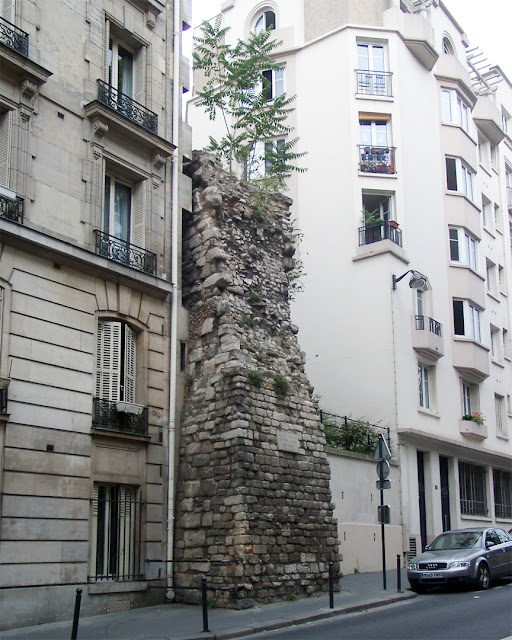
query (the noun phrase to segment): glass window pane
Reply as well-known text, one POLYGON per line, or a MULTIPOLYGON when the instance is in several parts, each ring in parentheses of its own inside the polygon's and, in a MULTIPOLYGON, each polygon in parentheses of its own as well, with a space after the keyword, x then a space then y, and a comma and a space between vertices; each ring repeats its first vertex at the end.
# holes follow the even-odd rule
POLYGON ((384 71, 384 50, 383 46, 372 45, 372 71, 384 71))
POLYGON ((386 122, 375 122, 375 140, 376 146, 384 147, 388 147, 387 124, 386 122))
POLYGON ((369 70, 369 46, 367 45, 357 44, 358 64, 358 69, 363 70, 369 70))
POLYGON ((448 190, 457 191, 456 161, 455 158, 448 158, 447 156, 446 161, 447 187, 448 190))
POLYGON ((443 90, 442 93, 442 120, 448 122, 452 122, 451 101, 451 95, 449 91, 443 90))
POLYGON ((454 329, 455 335, 464 335, 464 319, 463 300, 453 300, 454 329))
POLYGON ((128 186, 115 182, 114 205, 114 213, 112 223, 112 235, 129 243, 130 235, 130 224, 131 202, 131 190, 128 186))
POLYGON ((132 97, 133 93, 133 58, 132 54, 124 49, 120 46, 118 46, 118 85, 117 87, 119 91, 129 97, 132 97))
POLYGON ((105 233, 110 234, 110 210, 111 188, 111 180, 110 176, 105 176, 105 183, 104 206, 104 220, 103 229, 105 233))
POLYGON ((459 252, 458 233, 458 229, 449 229, 450 247, 450 256, 451 260, 455 261, 459 261, 459 252))

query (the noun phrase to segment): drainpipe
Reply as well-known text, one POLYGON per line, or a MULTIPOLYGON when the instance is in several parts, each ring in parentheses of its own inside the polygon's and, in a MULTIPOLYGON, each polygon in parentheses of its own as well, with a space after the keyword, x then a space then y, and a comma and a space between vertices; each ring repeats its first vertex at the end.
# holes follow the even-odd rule
POLYGON ((171 277, 172 289, 170 331, 169 390, 168 456, 168 494, 167 517, 167 552, 166 559, 167 583, 166 598, 171 600, 175 597, 173 576, 174 570, 173 562, 174 540, 175 479, 176 407, 177 355, 177 329, 179 296, 178 283, 179 279, 178 264, 178 220, 179 206, 178 199, 179 157, 178 153, 181 104, 179 76, 180 68, 181 36, 180 13, 180 0, 174 0, 173 6, 174 16, 173 39, 173 85, 172 108, 172 142, 175 148, 172 157, 171 229, 171 277))

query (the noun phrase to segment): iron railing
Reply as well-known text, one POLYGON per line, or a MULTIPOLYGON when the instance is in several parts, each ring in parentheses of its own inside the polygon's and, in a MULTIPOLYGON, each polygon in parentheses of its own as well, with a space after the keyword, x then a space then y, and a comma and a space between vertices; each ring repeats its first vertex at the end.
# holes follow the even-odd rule
POLYGON ((320 420, 323 426, 326 438, 326 444, 335 448, 343 450, 366 454, 373 454, 378 444, 379 434, 384 433, 389 446, 391 450, 390 432, 390 428, 376 425, 364 421, 351 419, 346 416, 340 416, 320 410, 320 420))
POLYGON ((122 93, 104 81, 98 79, 98 101, 151 132, 157 135, 158 123, 158 115, 145 107, 125 94, 122 93))
POLYGON ((383 240, 388 239, 402 248, 402 231, 389 223, 389 222, 382 221, 381 223, 364 226, 359 228, 359 246, 371 244, 383 240))
POLYGON ((21 198, 11 199, 4 196, 0 195, 0 217, 22 224, 23 224, 24 210, 24 200, 21 198))
POLYGON ((494 500, 495 508, 495 518, 506 519, 512 518, 512 472, 497 469, 493 469, 494 500))
POLYGON ((10 22, 0 16, 0 42, 25 57, 28 57, 29 43, 29 34, 20 29, 10 22))
POLYGON ((356 69, 357 81, 357 94, 392 97, 392 72, 379 72, 356 69))
POLYGON ((142 511, 143 503, 135 499, 135 489, 114 486, 100 486, 93 501, 93 513, 95 517, 96 554, 95 561, 95 574, 88 579, 95 581, 113 580, 118 581, 139 581, 145 578, 141 571, 142 511))
POLYGON ((486 472, 484 467, 470 463, 459 461, 459 478, 460 504, 461 514, 466 515, 487 516, 488 512, 486 494, 486 472))
POLYGON ((512 187, 507 187, 507 205, 510 210, 512 207, 512 187))
POLYGON ((395 174, 395 147, 370 146, 366 145, 359 145, 360 159, 359 168, 361 172, 368 173, 395 174))
POLYGON ((4 415, 7 414, 8 404, 8 389, 6 388, 0 388, 0 414, 4 415))
POLYGON ((121 263, 150 275, 156 275, 157 269, 157 255, 154 253, 99 230, 95 230, 95 250, 97 254, 111 260, 121 263))
POLYGON ((437 336, 441 337, 441 323, 440 323, 432 318, 421 315, 415 315, 416 325, 416 330, 425 330, 425 326, 426 324, 425 320, 427 319, 428 323, 429 331, 437 336))
POLYGON ((93 398, 93 409, 92 426, 99 429, 135 435, 147 436, 148 432, 148 414, 147 407, 143 407, 139 414, 120 410, 120 403, 113 401, 96 398, 93 398))

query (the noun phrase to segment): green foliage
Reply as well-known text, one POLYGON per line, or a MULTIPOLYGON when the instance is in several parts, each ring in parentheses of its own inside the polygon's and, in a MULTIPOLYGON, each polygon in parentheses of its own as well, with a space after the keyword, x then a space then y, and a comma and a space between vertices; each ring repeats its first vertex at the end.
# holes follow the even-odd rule
POLYGON ((254 328, 257 324, 256 320, 253 318, 248 316, 245 316, 239 321, 239 325, 243 327, 249 327, 254 328))
POLYGON ((378 208, 372 211, 369 211, 366 209, 363 210, 363 217, 365 226, 370 226, 380 224, 384 222, 380 216, 380 212, 378 208))
POLYGON ((282 399, 289 393, 290 387, 289 382, 281 375, 279 374, 274 377, 273 384, 274 391, 277 398, 282 399))
POLYGON ((261 372, 257 370, 252 370, 247 373, 247 378, 249 382, 253 385, 258 388, 261 388, 263 384, 264 380, 264 374, 261 372))
POLYGON ((340 425, 327 414, 323 413, 323 419, 324 431, 326 439, 326 445, 339 450, 352 451, 358 453, 369 454, 373 453, 378 443, 378 435, 367 423, 357 420, 349 420, 344 424, 340 425))
POLYGON ((226 134, 218 140, 211 137, 208 149, 224 161, 228 169, 232 170, 235 160, 244 170, 244 179, 252 179, 266 173, 270 180, 267 186, 274 191, 282 188, 285 178, 293 171, 305 171, 291 164, 306 154, 293 151, 297 138, 278 144, 274 142, 277 138, 285 138, 291 131, 291 127, 285 123, 293 109, 291 105, 295 98, 284 95, 270 98, 271 84, 267 77, 269 72, 282 69, 283 65, 274 59, 273 52, 282 43, 274 40, 271 30, 252 35, 245 41, 239 40, 233 45, 224 44, 229 27, 221 27, 221 16, 214 21, 201 24, 201 37, 194 37, 195 45, 193 56, 194 68, 203 71, 205 83, 197 93, 199 97, 198 106, 203 106, 211 121, 220 116, 226 134), (266 142, 264 157, 258 157, 256 142, 266 142))
POLYGON ((292 602, 296 601, 296 595, 293 593, 291 593, 287 595, 286 600, 292 602))
POLYGON ((252 304, 256 304, 262 301, 261 293, 261 290, 262 292, 261 286, 258 285, 248 292, 247 297, 248 302, 252 304))

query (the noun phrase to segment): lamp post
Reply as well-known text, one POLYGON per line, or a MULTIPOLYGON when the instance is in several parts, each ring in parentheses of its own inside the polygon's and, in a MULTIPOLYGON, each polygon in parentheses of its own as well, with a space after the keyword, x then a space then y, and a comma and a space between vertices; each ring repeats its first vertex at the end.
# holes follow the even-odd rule
POLYGON ((405 272, 405 273, 398 277, 393 274, 392 279, 392 287, 395 291, 397 287, 397 283, 401 281, 407 274, 411 273, 412 275, 409 284, 410 288, 415 289, 424 289, 429 282, 427 276, 426 276, 419 272, 411 269, 405 272))

